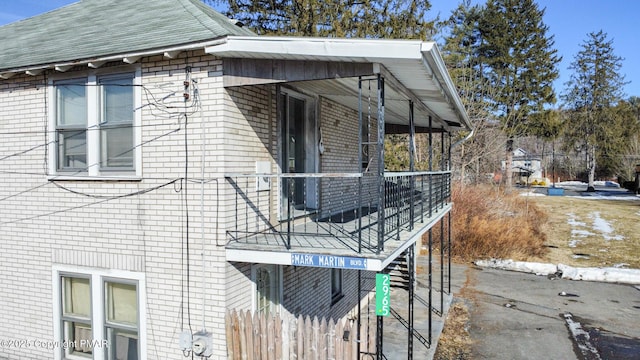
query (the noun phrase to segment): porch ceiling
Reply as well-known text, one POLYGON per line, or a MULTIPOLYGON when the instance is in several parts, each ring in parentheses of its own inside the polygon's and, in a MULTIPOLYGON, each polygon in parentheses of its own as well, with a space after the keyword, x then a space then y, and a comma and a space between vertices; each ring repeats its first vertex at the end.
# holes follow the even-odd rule
MULTIPOLYGON (((358 110, 358 76, 382 74, 385 79, 385 122, 391 124, 409 124, 409 100, 414 101, 414 117, 416 126, 428 127, 429 115, 433 118, 434 127, 448 130, 471 129, 470 121, 448 73, 435 43, 410 40, 352 39, 286 37, 251 37, 229 36, 218 44, 204 49, 208 53, 228 59, 235 65, 225 67, 225 87, 263 83, 292 83, 299 89, 328 98, 355 110, 358 110), (287 63, 278 69, 255 69, 255 61, 272 60, 272 64, 287 63), (332 68, 329 64, 369 65, 369 71, 364 72, 365 67, 354 67, 344 74, 332 68), (310 67, 319 71, 309 71, 310 67), (272 75, 265 76, 270 70, 272 75), (229 76, 234 78, 227 82, 229 76)), ((372 82, 371 97, 372 116, 376 117, 377 101, 376 85, 372 82)), ((369 103, 365 101, 362 111, 367 115, 369 103)), ((368 86, 363 90, 364 100, 368 99, 368 86)))

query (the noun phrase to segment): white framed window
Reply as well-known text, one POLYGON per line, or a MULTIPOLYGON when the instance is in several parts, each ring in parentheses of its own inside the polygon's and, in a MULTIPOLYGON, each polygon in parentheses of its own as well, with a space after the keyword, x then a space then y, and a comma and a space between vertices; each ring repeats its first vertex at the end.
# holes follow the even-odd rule
POLYGON ((343 269, 332 268, 330 269, 331 273, 331 303, 332 305, 338 302, 343 296, 343 269))
POLYGON ((140 71, 129 68, 124 71, 104 70, 70 78, 55 78, 51 80, 50 104, 51 104, 49 123, 54 138, 50 146, 49 173, 58 179, 71 178, 82 178, 141 177, 140 131, 141 115, 137 109, 141 108, 140 71))
POLYGON ((54 332, 55 340, 60 346, 56 347, 55 359, 131 360, 146 359, 146 342, 144 312, 146 303, 144 274, 123 271, 86 269, 74 267, 55 267, 54 272, 54 332))
POLYGON ((280 313, 282 294, 282 273, 280 265, 270 264, 256 264, 252 266, 253 296, 253 308, 255 312, 274 315, 280 313))

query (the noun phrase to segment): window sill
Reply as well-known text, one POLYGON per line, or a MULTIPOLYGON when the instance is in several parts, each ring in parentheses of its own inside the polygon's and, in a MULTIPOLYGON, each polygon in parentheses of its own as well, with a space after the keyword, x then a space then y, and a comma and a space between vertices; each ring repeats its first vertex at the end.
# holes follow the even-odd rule
POLYGON ((126 175, 128 174, 116 175, 103 175, 91 176, 84 174, 73 175, 61 173, 62 174, 50 175, 47 178, 47 180, 52 181, 128 181, 137 182, 142 181, 142 177, 134 174, 126 175))
POLYGON ((344 298, 344 294, 340 293, 339 295, 333 296, 332 297, 331 302, 331 306, 332 306, 339 302, 340 300, 344 298))

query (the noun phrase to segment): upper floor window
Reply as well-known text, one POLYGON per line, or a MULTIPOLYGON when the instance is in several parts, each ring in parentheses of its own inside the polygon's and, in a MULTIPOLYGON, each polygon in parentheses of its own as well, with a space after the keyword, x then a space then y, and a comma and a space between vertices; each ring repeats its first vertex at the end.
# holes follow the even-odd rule
POLYGON ((63 176, 67 175, 80 176, 109 176, 123 173, 129 176, 139 173, 139 133, 136 126, 140 121, 137 109, 140 105, 140 93, 136 85, 140 78, 134 73, 122 73, 120 74, 88 75, 86 77, 54 81, 53 102, 55 108, 52 121, 55 134, 55 147, 53 151, 50 172, 63 176))

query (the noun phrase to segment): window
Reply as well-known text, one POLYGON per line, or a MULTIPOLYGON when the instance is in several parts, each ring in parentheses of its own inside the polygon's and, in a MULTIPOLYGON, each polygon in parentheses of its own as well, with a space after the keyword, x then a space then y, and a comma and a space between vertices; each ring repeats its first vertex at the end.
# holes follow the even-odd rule
POLYGON ((333 268, 331 271, 331 303, 332 305, 339 301, 343 296, 343 274, 342 269, 333 268))
POLYGON ((133 169, 134 165, 133 157, 134 147, 133 124, 134 107, 133 88, 133 77, 129 75, 110 78, 100 79, 101 106, 100 131, 100 149, 101 147, 100 165, 102 169, 133 169))
POLYGON ((50 173, 65 176, 110 176, 122 173, 130 175, 139 172, 138 160, 140 156, 136 144, 140 143, 136 124, 140 122, 139 113, 135 109, 140 107, 140 91, 136 85, 139 81, 139 76, 135 73, 123 73, 121 74, 110 74, 90 75, 86 77, 53 81, 54 90, 52 102, 56 108, 52 112, 51 123, 55 132, 55 143, 52 153, 50 173))
POLYGON ((86 278, 70 277, 62 277, 62 323, 64 336, 70 346, 66 350, 66 355, 79 355, 91 357, 93 348, 88 346, 93 338, 92 332, 91 311, 91 295, 90 280, 86 278))
POLYGON ((140 289, 143 282, 141 275, 133 276, 138 279, 124 278, 113 278, 102 273, 80 274, 58 271, 56 277, 56 285, 54 289, 58 294, 59 302, 53 302, 56 309, 54 320, 58 325, 55 332, 56 338, 62 345, 54 358, 59 359, 84 359, 135 360, 145 358, 140 335, 143 328, 140 317, 142 313, 138 306, 142 303, 140 289))
POLYGON ((110 346, 107 347, 108 357, 109 360, 129 360, 138 359, 138 319, 137 290, 135 284, 126 284, 108 281, 110 282, 105 282, 106 304, 106 314, 105 318, 107 341, 110 346))
POLYGON ((271 264, 265 265, 259 264, 254 266, 252 270, 255 287, 255 304, 254 308, 257 312, 274 315, 280 312, 281 286, 280 266, 271 264))

